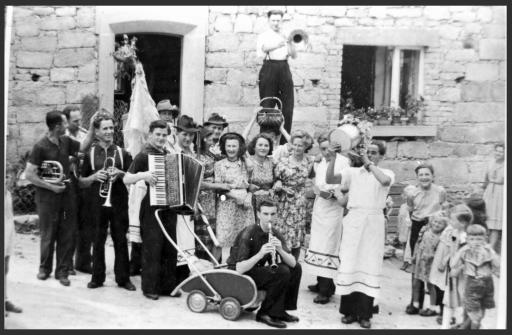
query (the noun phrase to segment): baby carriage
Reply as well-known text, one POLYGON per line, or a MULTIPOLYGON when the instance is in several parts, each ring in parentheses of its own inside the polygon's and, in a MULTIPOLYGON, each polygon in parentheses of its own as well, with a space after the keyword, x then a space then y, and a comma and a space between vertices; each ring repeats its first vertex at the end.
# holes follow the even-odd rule
MULTIPOLYGON (((191 271, 191 275, 177 286, 170 295, 175 295, 179 290, 188 293, 187 301, 187 305, 190 310, 197 313, 201 313, 206 310, 209 304, 220 306, 219 307, 220 314, 227 320, 234 321, 240 316, 242 309, 255 309, 254 306, 257 302, 258 294, 257 288, 254 282, 250 277, 229 269, 219 263, 189 226, 187 225, 191 233, 212 260, 213 264, 210 263, 210 269, 200 269, 201 264, 195 256, 190 256, 181 250, 177 244, 168 234, 163 225, 159 216, 160 209, 155 210, 155 216, 165 236, 177 251, 186 261, 191 271)), ((201 216, 206 224, 216 247, 219 242, 216 240, 205 216, 201 216)))

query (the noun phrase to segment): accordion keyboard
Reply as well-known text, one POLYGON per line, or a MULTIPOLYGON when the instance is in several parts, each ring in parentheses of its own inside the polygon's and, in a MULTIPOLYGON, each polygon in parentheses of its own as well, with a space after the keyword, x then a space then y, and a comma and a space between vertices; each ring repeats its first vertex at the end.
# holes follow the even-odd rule
POLYGON ((161 155, 148 155, 148 167, 150 172, 154 172, 158 178, 156 184, 149 187, 150 195, 150 206, 167 206, 166 187, 165 162, 165 156, 161 155))

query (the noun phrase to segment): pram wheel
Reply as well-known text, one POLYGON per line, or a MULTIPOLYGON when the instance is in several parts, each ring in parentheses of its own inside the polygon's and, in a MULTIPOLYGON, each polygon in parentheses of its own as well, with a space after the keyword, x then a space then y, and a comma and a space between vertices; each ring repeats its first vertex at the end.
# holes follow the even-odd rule
POLYGON ((224 318, 228 320, 233 321, 237 319, 241 313, 241 307, 239 301, 234 298, 230 297, 226 297, 221 300, 219 309, 220 313, 223 317, 224 318))
POLYGON ((198 290, 194 290, 189 293, 189 294, 187 298, 187 304, 190 310, 197 313, 201 313, 206 310, 207 304, 207 300, 205 295, 202 291, 198 290))

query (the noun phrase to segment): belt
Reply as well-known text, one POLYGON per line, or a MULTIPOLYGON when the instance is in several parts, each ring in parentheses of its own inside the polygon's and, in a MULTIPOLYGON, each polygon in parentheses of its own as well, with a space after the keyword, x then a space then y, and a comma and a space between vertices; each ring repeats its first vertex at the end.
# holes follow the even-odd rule
POLYGON ((368 208, 356 207, 352 207, 347 209, 350 211, 363 211, 372 213, 377 214, 383 214, 383 208, 368 208))
POLYGON ((274 63, 287 62, 287 59, 283 60, 279 60, 265 59, 264 62, 270 62, 274 63))

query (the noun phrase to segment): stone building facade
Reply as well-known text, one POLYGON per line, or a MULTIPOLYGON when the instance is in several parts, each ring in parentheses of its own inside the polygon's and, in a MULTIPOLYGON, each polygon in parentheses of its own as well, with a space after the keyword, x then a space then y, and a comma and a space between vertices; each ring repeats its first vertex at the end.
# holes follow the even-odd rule
MULTIPOLYGON (((414 128, 410 128, 414 141, 394 141, 402 133, 389 130, 378 134, 390 140, 385 165, 397 173, 398 181, 414 180, 414 168, 419 160, 430 160, 436 168, 436 181, 455 191, 469 192, 471 187, 483 182, 484 169, 496 143, 505 140, 506 6, 285 6, 284 29, 301 28, 309 33, 310 47, 299 53, 298 59, 290 61, 295 87, 295 107, 293 128, 302 128, 314 134, 335 126, 340 116, 343 50, 345 45, 369 45, 393 47, 412 46, 422 50, 420 90, 426 104, 422 123, 430 131, 414 134, 414 128)), ((241 131, 258 103, 258 73, 263 60, 256 58, 255 46, 257 35, 267 27, 266 11, 270 8, 263 6, 211 6, 194 10, 206 14, 183 19, 183 15, 171 15, 176 8, 153 9, 154 13, 136 9, 124 16, 122 6, 109 13, 99 7, 33 7, 13 7, 9 78, 7 160, 14 160, 28 150, 45 130, 44 115, 50 109, 78 103, 85 93, 98 93, 102 105, 108 108, 112 98, 104 93, 110 89, 113 63, 108 55, 113 46, 105 47, 109 42, 104 29, 108 26, 112 32, 137 32, 137 21, 146 31, 168 33, 184 36, 183 59, 196 57, 195 66, 182 66, 182 78, 189 78, 182 85, 181 105, 184 111, 200 121, 213 111, 225 115, 231 123, 230 130, 241 131), (185 105, 192 100, 197 105, 185 105)))

